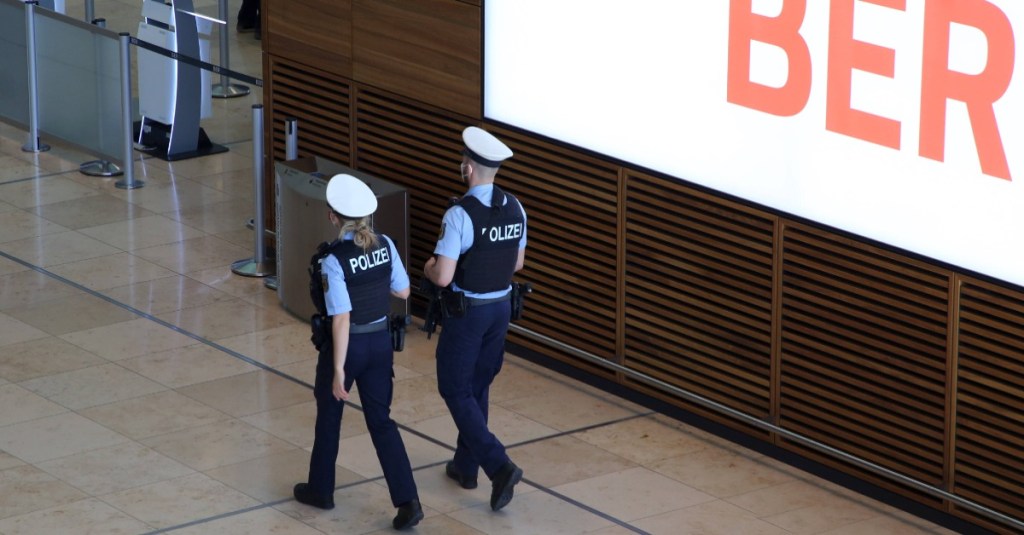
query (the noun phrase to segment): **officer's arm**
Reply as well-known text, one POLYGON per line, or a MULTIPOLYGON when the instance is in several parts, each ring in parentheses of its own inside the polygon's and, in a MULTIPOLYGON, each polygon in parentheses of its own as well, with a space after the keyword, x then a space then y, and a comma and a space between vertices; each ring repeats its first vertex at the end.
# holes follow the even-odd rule
POLYGON ((523 269, 525 261, 525 248, 519 248, 517 258, 515 269, 515 273, 523 269))
POLYGON ((442 255, 435 255, 427 261, 424 267, 424 273, 426 277, 438 287, 447 287, 452 281, 456 267, 456 260, 442 255))

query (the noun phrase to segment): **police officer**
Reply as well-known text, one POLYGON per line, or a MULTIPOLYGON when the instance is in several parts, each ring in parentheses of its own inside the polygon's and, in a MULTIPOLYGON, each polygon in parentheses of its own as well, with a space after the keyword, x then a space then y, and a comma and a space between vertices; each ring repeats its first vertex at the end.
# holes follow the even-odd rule
POLYGON ((458 429, 457 448, 453 460, 446 465, 446 474, 464 488, 476 488, 478 468, 482 467, 492 484, 490 507, 496 511, 507 505, 513 497, 514 487, 522 478, 524 472, 510 460, 503 445, 487 428, 489 387, 502 366, 505 340, 511 313, 510 295, 512 275, 524 265, 526 239, 526 214, 517 199, 493 184, 500 164, 512 155, 512 151, 493 135, 477 127, 468 127, 463 132, 464 149, 460 175, 468 188, 467 193, 444 214, 440 236, 432 257, 424 265, 423 274, 437 286, 464 293, 466 307, 463 316, 446 316, 436 351, 438 386, 458 429))
POLYGON ((320 349, 314 391, 317 407, 314 444, 307 483, 299 483, 294 488, 294 496, 299 502, 323 509, 334 508, 335 468, 339 445, 342 410, 354 382, 358 388, 368 429, 386 480, 392 502, 399 512, 392 522, 395 529, 404 529, 416 525, 423 517, 409 459, 397 427, 390 414, 393 386, 393 350, 388 328, 389 294, 404 299, 410 294, 409 279, 390 237, 374 233, 368 218, 377 208, 377 198, 365 183, 350 175, 338 174, 329 181, 326 192, 330 221, 340 229, 339 237, 322 263, 326 304, 332 336, 320 349))

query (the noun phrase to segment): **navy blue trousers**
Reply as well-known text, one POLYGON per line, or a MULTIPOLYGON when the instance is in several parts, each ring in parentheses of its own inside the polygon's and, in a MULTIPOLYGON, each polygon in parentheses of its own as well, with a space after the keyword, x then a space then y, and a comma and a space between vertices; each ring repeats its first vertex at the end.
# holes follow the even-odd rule
POLYGON ((481 467, 491 479, 509 459, 504 446, 487 427, 489 388, 502 367, 505 339, 510 319, 510 302, 504 301, 470 308, 463 318, 445 318, 436 353, 439 392, 447 405, 459 432, 454 460, 456 468, 465 475, 473 477, 481 467))
MULTIPOLYGON (((396 424, 389 415, 393 392, 393 351, 388 330, 375 333, 351 335, 345 365, 345 389, 349 392, 354 382, 358 390, 367 426, 390 493, 392 503, 396 507, 418 497, 409 459, 396 424)), ((335 465, 338 455, 341 423, 344 402, 335 399, 332 392, 334 375, 333 344, 329 342, 322 347, 318 360, 314 390, 317 407, 314 444, 311 457, 308 483, 312 491, 320 496, 331 496, 335 488, 335 465)))

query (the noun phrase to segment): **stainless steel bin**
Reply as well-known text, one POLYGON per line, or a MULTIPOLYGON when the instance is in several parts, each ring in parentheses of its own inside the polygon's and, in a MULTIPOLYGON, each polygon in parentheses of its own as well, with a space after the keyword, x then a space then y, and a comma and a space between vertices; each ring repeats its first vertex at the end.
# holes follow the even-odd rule
MULTIPOLYGON (((367 183, 378 199, 378 208, 373 217, 373 225, 376 231, 392 238, 405 266, 408 261, 408 194, 405 188, 334 162, 317 157, 275 163, 276 202, 276 256, 279 300, 286 310, 307 321, 315 312, 309 293, 309 276, 307 270, 309 262, 319 243, 337 238, 337 230, 329 221, 325 194, 327 182, 333 175, 341 173, 351 174, 367 183)), ((408 301, 392 298, 391 313, 408 314, 408 301)))

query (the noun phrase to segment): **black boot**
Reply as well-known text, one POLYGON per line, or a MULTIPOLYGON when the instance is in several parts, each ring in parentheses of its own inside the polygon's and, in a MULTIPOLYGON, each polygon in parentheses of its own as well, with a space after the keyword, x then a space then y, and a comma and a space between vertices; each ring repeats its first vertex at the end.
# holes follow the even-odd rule
POLYGON ((299 483, 294 486, 293 490, 293 494, 296 500, 301 503, 322 509, 329 510, 335 507, 333 495, 325 497, 316 495, 309 487, 308 483, 299 483))
POLYGON ((471 477, 463 473, 457 469, 453 461, 451 461, 446 464, 446 475, 458 483, 463 489, 475 489, 478 485, 476 477, 471 477))
POLYGON ((492 490, 490 504, 493 511, 497 511, 504 507, 512 500, 514 492, 514 486, 522 479, 523 471, 510 460, 502 466, 492 480, 492 490))
POLYGON ((414 499, 399 506, 397 514, 393 520, 393 527, 397 530, 403 530, 415 526, 425 517, 421 506, 419 500, 414 498, 414 499))

